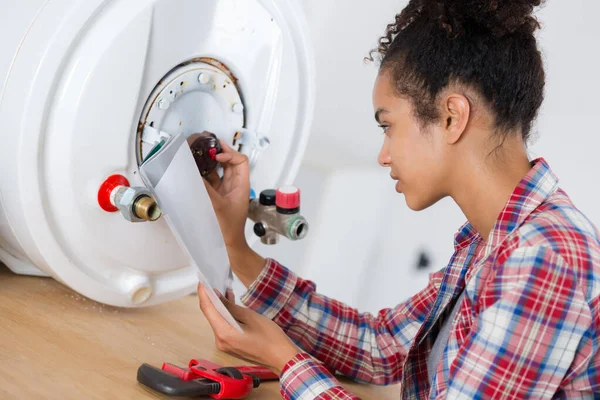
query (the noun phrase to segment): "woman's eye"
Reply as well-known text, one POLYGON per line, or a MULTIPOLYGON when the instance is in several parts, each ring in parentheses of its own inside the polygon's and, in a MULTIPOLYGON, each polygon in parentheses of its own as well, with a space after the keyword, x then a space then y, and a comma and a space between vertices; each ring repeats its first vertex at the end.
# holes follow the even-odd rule
POLYGON ((379 125, 379 127, 384 131, 382 132, 383 134, 387 133, 387 132, 389 128, 389 126, 385 125, 379 125))

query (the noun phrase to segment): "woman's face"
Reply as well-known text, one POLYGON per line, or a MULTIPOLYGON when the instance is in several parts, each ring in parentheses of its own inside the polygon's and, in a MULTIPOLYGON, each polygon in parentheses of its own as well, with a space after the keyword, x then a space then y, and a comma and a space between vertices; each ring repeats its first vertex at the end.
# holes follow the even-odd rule
POLYGON ((373 101, 376 119, 384 131, 384 142, 377 160, 381 166, 390 168, 390 175, 396 182, 395 190, 399 193, 403 193, 408 207, 415 211, 425 209, 447 195, 446 191, 448 172, 445 160, 445 153, 446 147, 443 138, 443 133, 438 124, 433 123, 424 128, 413 115, 411 102, 397 96, 388 73, 384 72, 380 73, 375 83, 373 94, 373 101))

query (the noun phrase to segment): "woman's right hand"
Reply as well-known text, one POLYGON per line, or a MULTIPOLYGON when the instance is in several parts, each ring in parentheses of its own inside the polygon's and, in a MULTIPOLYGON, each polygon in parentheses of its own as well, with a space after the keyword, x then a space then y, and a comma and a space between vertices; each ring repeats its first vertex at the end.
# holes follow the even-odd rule
MULTIPOLYGON (((249 212, 250 192, 249 162, 247 157, 228 146, 224 141, 220 140, 223 152, 216 155, 216 159, 223 167, 223 178, 219 177, 215 170, 204 179, 205 185, 215 211, 227 249, 230 264, 234 272, 245 286, 249 287, 259 275, 266 263, 265 259, 251 249, 246 241, 245 232, 245 227, 249 212)), ((198 136, 194 135, 187 140, 191 145, 198 136)))
MULTIPOLYGON (((249 163, 247 157, 228 146, 224 141, 220 140, 223 152, 216 155, 216 160, 223 166, 223 175, 221 179, 215 170, 205 178, 205 184, 219 222, 225 243, 228 248, 244 248, 248 246, 246 240, 244 231, 249 209, 250 191, 249 163)), ((198 135, 193 135, 187 140, 191 145, 198 135)))

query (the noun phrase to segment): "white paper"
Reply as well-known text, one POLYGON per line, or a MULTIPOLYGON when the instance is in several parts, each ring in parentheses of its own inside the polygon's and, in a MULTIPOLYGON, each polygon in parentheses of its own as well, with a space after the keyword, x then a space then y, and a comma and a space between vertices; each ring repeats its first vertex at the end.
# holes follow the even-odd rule
POLYGON ((202 178, 184 136, 178 135, 170 140, 151 158, 143 163, 140 169, 145 182, 155 197, 170 228, 181 246, 187 253, 192 264, 196 267, 198 278, 207 288, 212 302, 222 316, 232 325, 242 332, 241 328, 222 303, 212 289, 216 288, 223 294, 231 287, 232 274, 225 246, 216 215, 202 178))

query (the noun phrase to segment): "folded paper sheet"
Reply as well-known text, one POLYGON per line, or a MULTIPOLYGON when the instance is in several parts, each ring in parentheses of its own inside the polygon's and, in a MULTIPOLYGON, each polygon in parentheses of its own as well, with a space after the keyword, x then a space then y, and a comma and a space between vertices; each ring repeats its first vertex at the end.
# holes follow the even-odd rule
POLYGON ((197 270, 198 278, 208 289, 211 300, 219 312, 228 322, 241 331, 240 327, 213 291, 212 287, 224 294, 231 284, 232 276, 227 253, 218 222, 205 186, 185 138, 183 135, 177 135, 164 144, 158 151, 142 164, 140 170, 145 183, 153 193, 171 230, 197 270))

